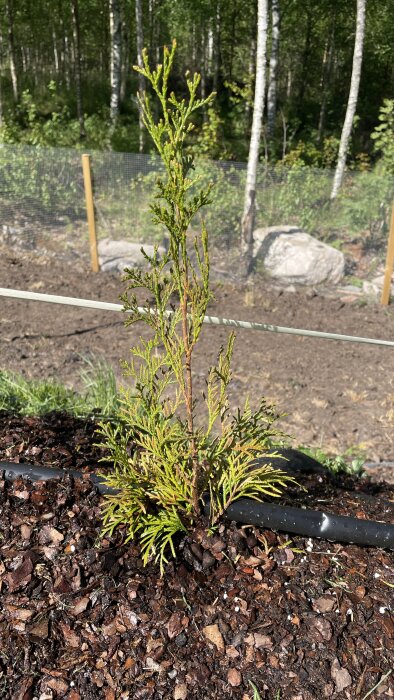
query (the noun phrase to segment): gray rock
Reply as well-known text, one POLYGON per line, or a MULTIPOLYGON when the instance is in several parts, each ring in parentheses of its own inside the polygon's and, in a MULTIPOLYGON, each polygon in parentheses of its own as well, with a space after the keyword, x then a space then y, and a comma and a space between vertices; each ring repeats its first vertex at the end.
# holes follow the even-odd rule
POLYGON ((285 284, 314 285, 325 283, 336 284, 341 280, 344 274, 345 258, 342 252, 316 239, 309 234, 293 226, 278 226, 254 230, 254 257, 263 261, 265 270, 269 273, 270 277, 285 284))
MULTIPOLYGON (((379 300, 381 296, 383 288, 384 280, 384 273, 375 277, 369 281, 364 281, 362 290, 366 296, 372 297, 377 300, 379 300)), ((392 280, 391 287, 390 295, 393 299, 394 295, 394 283, 392 280)))
MULTIPOLYGON (((143 268, 148 264, 141 251, 141 247, 149 256, 153 255, 154 250, 154 246, 149 244, 132 242, 123 239, 119 240, 112 240, 108 238, 104 238, 98 242, 99 263, 102 271, 116 271, 121 272, 128 267, 132 268, 135 267, 143 268)), ((159 246, 158 252, 161 257, 166 252, 164 246, 159 246)))

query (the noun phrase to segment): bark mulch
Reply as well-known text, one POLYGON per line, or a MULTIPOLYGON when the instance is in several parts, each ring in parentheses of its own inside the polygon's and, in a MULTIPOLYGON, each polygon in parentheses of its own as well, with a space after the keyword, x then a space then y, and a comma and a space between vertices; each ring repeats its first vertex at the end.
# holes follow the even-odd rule
MULTIPOLYGON (((393 663, 394 657, 394 553, 383 550, 305 538, 224 523, 209 537, 201 526, 180 543, 177 561, 168 565, 163 579, 154 563, 142 568, 139 548, 133 544, 125 545, 122 531, 112 538, 100 539, 100 498, 87 479, 72 481, 67 475, 63 480, 36 484, 21 480, 9 484, 0 478, 0 694, 1 700, 48 700, 59 698, 71 700, 162 698, 174 700, 234 698, 253 699, 253 682, 263 700, 319 700, 326 698, 361 700, 378 684, 368 697, 383 700, 394 697, 393 663)), ((92 470, 100 456, 94 422, 54 414, 43 418, 22 418, 2 413, 0 423, 0 459, 92 470)), ((307 494, 294 490, 282 501, 394 523, 394 494, 390 484, 315 476, 301 478, 308 488, 307 494)))

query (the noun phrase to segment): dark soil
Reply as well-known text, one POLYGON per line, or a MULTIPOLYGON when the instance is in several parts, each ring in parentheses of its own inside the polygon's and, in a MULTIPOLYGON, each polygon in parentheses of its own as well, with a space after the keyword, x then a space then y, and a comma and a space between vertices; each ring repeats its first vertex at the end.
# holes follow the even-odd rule
MULTIPOLYGON (((394 666, 394 553, 377 549, 304 538, 223 523, 211 538, 200 528, 180 543, 176 562, 168 565, 162 579, 155 564, 142 568, 139 549, 133 544, 124 545, 124 532, 100 540, 100 499, 88 480, 65 480, 34 484, 21 480, 9 484, 0 479, 0 696, 2 700, 99 699, 253 699, 252 681, 264 700, 318 700, 329 698, 360 700, 378 683, 378 688, 368 697, 394 698, 394 675, 379 683, 394 666)), ((39 418, 22 418, 3 413, 0 418, 0 459, 91 471, 105 453, 93 444, 97 441, 94 420, 77 420, 57 413, 39 418)), ((309 492, 293 488, 282 502, 324 509, 333 512, 394 523, 394 488, 384 483, 315 475, 301 478, 309 492)))

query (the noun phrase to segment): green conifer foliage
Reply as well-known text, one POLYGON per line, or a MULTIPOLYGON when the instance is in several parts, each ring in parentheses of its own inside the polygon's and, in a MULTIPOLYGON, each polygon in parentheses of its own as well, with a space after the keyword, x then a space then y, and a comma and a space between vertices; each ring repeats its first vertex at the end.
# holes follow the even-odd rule
POLYGON ((220 349, 216 366, 209 369, 205 394, 200 398, 206 404, 206 423, 198 426, 195 415, 196 398, 193 388, 193 355, 212 294, 209 285, 208 233, 203 223, 200 236, 190 243, 188 232, 190 223, 201 208, 209 204, 210 186, 198 189, 198 178, 193 178, 193 156, 185 146, 186 137, 193 127, 191 118, 195 111, 212 101, 213 95, 204 100, 197 98, 200 76, 187 77, 188 99, 179 99, 167 89, 176 48, 175 41, 170 49, 164 49, 163 63, 152 71, 145 51, 142 72, 161 106, 161 117, 155 122, 151 98, 147 93, 139 96, 144 122, 165 165, 165 178, 158 181, 155 200, 151 207, 155 222, 168 230, 169 251, 160 258, 157 248, 152 256, 145 255, 149 271, 126 269, 127 292, 122 298, 128 316, 126 325, 141 322, 150 327, 151 337, 131 349, 131 360, 124 363, 125 375, 131 377, 133 388, 123 395, 122 419, 119 425, 102 424, 101 433, 114 465, 113 471, 105 476, 106 484, 119 491, 114 495, 107 496, 104 505, 104 533, 112 533, 118 525, 127 526, 128 539, 137 538, 141 543, 144 564, 153 556, 159 562, 162 573, 169 554, 175 555, 175 544, 178 533, 190 531, 201 515, 204 494, 210 497, 210 526, 214 526, 231 502, 241 497, 261 499, 265 496, 276 497, 291 478, 285 472, 256 464, 256 458, 262 455, 278 432, 274 425, 278 414, 263 400, 254 412, 247 401, 243 409, 230 418, 227 389, 231 378, 230 366, 235 336, 230 334, 226 347, 220 349), (142 289, 148 292, 147 308, 139 306, 136 291, 142 289))

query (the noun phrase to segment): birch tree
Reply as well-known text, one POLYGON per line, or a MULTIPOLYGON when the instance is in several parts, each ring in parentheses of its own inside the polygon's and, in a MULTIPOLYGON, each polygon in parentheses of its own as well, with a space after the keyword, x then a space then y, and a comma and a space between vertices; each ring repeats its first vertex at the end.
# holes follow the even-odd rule
POLYGON ((266 76, 266 57, 268 10, 267 5, 269 0, 258 0, 256 67, 255 89, 251 135, 247 168, 244 204, 244 209, 241 224, 241 251, 244 259, 245 273, 250 273, 253 256, 253 233, 256 209, 256 191, 257 171, 264 105, 266 76))
POLYGON ((326 113, 327 109, 329 81, 332 67, 334 50, 335 30, 335 22, 334 20, 331 30, 330 35, 326 42, 323 58, 322 72, 320 85, 321 93, 321 102, 318 126, 318 135, 317 140, 320 145, 323 140, 326 113))
POLYGON ((119 116, 121 76, 121 40, 122 36, 121 25, 121 21, 120 0, 109 0, 110 32, 110 80, 111 86, 110 109, 110 117, 112 126, 115 126, 119 116))
POLYGON ((267 96, 267 139, 271 140, 273 136, 275 124, 277 97, 277 79, 278 67, 279 49, 280 27, 280 7, 279 0, 271 0, 271 11, 272 31, 271 52, 269 66, 268 95, 267 96))
POLYGON ((85 129, 82 96, 82 84, 81 61, 80 31, 79 12, 78 0, 71 0, 71 5, 73 28, 74 56, 75 82, 76 93, 77 113, 79 123, 80 139, 84 139, 86 135, 85 129))
POLYGON ((356 32, 353 59, 351 82, 345 118, 342 131, 339 149, 337 166, 335 172, 331 194, 331 200, 335 199, 341 186, 343 179, 346 163, 348 147, 356 109, 358 97, 362 63, 365 26, 365 22, 366 0, 357 0, 356 32))
POLYGON ((7 0, 6 5, 6 13, 8 24, 8 37, 9 59, 12 86, 14 101, 18 103, 19 93, 18 79, 16 65, 16 56, 14 34, 14 9, 12 0, 7 0))
MULTIPOLYGON (((136 24, 137 54, 137 66, 141 69, 143 69, 143 59, 142 55, 144 43, 141 0, 135 0, 136 24)), ((139 106, 139 152, 143 152, 145 139, 144 136, 144 128, 142 109, 139 106)), ((138 73, 138 89, 141 97, 145 90, 145 79, 142 73, 138 73)))

